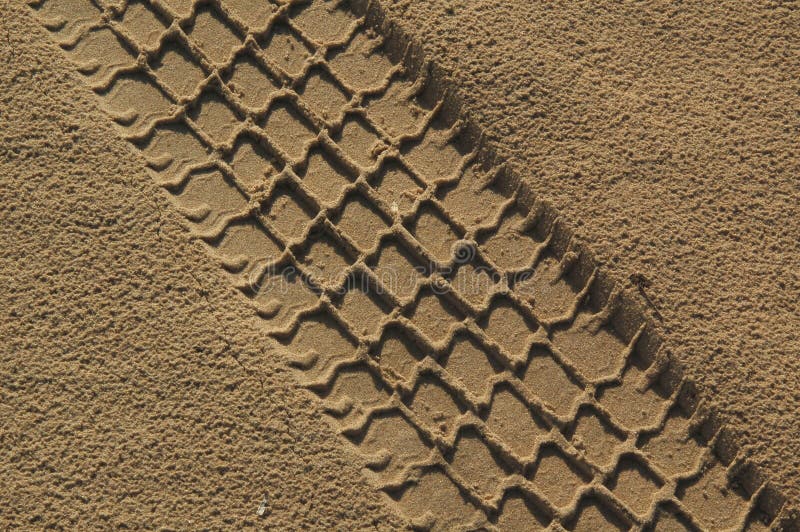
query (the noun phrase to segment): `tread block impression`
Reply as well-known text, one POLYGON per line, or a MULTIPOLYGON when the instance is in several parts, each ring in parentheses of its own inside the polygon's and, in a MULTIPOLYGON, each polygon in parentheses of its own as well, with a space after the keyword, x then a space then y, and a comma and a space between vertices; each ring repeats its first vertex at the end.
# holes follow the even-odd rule
POLYGON ((160 80, 180 97, 188 98, 193 94, 198 86, 206 77, 205 72, 186 46, 182 42, 171 40, 161 46, 158 56, 151 61, 151 65, 160 80))
POLYGON ((581 488, 587 484, 591 477, 574 464, 570 459, 554 447, 548 446, 541 452, 532 477, 532 481, 551 503, 560 508, 568 508, 571 504, 581 488))
MULTIPOLYGON (((102 14, 91 0, 48 0, 32 5, 38 10, 38 14, 43 25, 57 36, 60 42, 70 43, 85 30, 99 23, 102 14)), ((100 61, 102 55, 95 58, 100 61)))
POLYGON ((121 23, 123 27, 129 34, 133 38, 144 48, 151 49, 157 46, 161 36, 167 28, 167 23, 148 3, 138 0, 134 0, 126 5, 121 17, 121 23))
POLYGON ((397 497, 400 506, 418 528, 431 528, 435 525, 437 530, 450 530, 464 528, 464 522, 473 522, 478 511, 472 503, 464 498, 459 489, 447 475, 437 468, 431 468, 426 470, 397 497))
POLYGON ((256 111, 265 108, 272 93, 279 89, 279 85, 251 54, 239 55, 229 68, 229 72, 226 78, 228 86, 242 101, 250 109, 256 111))
POLYGON ((504 532, 510 532, 522 530, 526 530, 535 531, 544 530, 550 525, 551 519, 533 502, 520 490, 513 491, 509 490, 504 498, 502 504, 496 524, 497 529, 504 532))
POLYGON ((491 498, 498 489, 500 484, 509 472, 495 454, 475 431, 467 429, 460 433, 452 457, 451 463, 453 470, 461 476, 468 485, 484 498, 491 498))
POLYGON ((238 47, 242 47, 242 41, 231 26, 222 16, 217 9, 210 6, 204 6, 195 14, 192 26, 188 31, 189 37, 200 49, 207 60, 216 65, 225 65, 238 47))
POLYGON ((430 447, 424 443, 423 438, 413 424, 395 410, 384 414, 379 414, 372 417, 369 422, 369 426, 360 442, 357 438, 354 443, 359 446, 360 451, 367 456, 383 457, 386 462, 381 464, 377 464, 372 468, 379 471, 381 478, 390 481, 402 474, 404 469, 412 464, 425 462, 431 453, 430 447))
POLYGON ((409 81, 393 81, 388 90, 382 95, 368 102, 368 112, 370 117, 385 131, 391 136, 396 137, 403 135, 411 135, 420 129, 425 124, 426 112, 413 101, 414 84, 409 81))
POLYGON ((136 66, 136 59, 130 52, 119 37, 113 32, 106 28, 97 28, 91 30, 73 47, 69 51, 71 58, 78 66, 79 71, 85 75, 93 86, 103 86, 112 81, 116 72, 123 69, 130 70, 136 66), (98 57, 105 56, 103 61, 98 61, 98 57))
POLYGON ((737 480, 753 468, 716 440, 720 430, 680 381, 675 362, 655 351, 661 337, 635 305, 620 305, 586 249, 574 240, 552 207, 533 198, 525 182, 496 162, 490 147, 478 145, 481 131, 445 98, 454 91, 384 16, 379 2, 351 1, 137 0, 104 3, 87 0, 33 0, 33 8, 124 134, 141 150, 155 178, 164 186, 192 232, 229 273, 269 334, 284 347, 299 382, 311 390, 334 427, 364 456, 366 478, 418 529, 578 530, 789 529, 796 524, 780 513, 783 500, 756 475, 737 480))
POLYGON ((535 449, 537 440, 543 440, 549 431, 549 427, 538 415, 534 414, 521 398, 510 389, 510 388, 497 390, 493 397, 490 413, 486 421, 487 425, 501 440, 513 450, 516 455, 524 459, 531 458, 535 449))
POLYGON ((238 137, 233 146, 233 150, 229 154, 226 160, 233 170, 237 177, 249 191, 264 189, 272 177, 279 173, 282 166, 275 156, 266 148, 257 136, 249 134, 243 134, 238 137))

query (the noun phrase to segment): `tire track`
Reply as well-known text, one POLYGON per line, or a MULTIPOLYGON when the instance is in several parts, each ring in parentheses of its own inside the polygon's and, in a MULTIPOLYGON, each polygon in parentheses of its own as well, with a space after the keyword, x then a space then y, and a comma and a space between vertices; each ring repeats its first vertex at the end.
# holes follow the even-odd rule
POLYGON ((595 266, 592 258, 548 204, 532 197, 523 183, 493 157, 478 128, 465 117, 434 66, 383 15, 378 3, 312 0, 276 2, 161 0, 142 1, 44 0, 32 4, 125 136, 143 151, 154 176, 170 193, 176 206, 255 309, 274 338, 290 351, 300 381, 316 394, 340 432, 367 458, 366 477, 417 527, 427 529, 563 529, 746 530, 793 528, 782 498, 747 461, 662 348, 659 336, 640 308, 595 266))

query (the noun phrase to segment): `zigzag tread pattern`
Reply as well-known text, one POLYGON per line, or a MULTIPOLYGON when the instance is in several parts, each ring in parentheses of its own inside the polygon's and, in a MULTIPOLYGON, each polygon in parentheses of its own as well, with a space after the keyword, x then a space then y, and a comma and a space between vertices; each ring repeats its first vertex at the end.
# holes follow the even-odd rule
POLYGON ((30 4, 72 60, 124 136, 141 149, 156 180, 166 188, 191 229, 226 270, 276 340, 287 348, 300 381, 318 396, 333 424, 365 458, 365 476, 416 528, 459 530, 745 530, 792 529, 783 498, 743 456, 668 355, 644 313, 605 275, 549 205, 532 197, 521 180, 499 163, 438 72, 416 45, 386 19, 377 2, 316 0, 255 1, 233 0, 37 0, 30 4))

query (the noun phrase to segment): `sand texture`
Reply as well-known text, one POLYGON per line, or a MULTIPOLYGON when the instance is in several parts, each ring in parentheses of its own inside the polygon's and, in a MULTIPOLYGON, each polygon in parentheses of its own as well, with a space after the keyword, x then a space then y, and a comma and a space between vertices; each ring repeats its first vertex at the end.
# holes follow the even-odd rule
MULTIPOLYGON (((799 424, 790 398, 741 395, 742 370, 765 371, 761 358, 737 359, 738 369, 710 376, 709 354, 726 355, 714 331, 697 329, 703 315, 684 285, 683 306, 673 309, 650 269, 668 263, 669 245, 645 245, 655 230, 630 209, 657 209, 664 198, 642 199, 640 170, 597 177, 583 169, 568 179, 567 206, 558 186, 574 162, 555 153, 566 146, 524 120, 549 120, 534 92, 522 97, 527 114, 494 119, 520 103, 474 71, 492 69, 469 43, 447 44, 453 16, 500 23, 500 8, 439 4, 424 24, 413 24, 431 5, 357 1, 241 2, 41 0, 16 10, 20 20, 8 22, 9 124, 3 135, 7 183, 4 270, 15 274, 4 287, 9 304, 4 365, 7 454, 2 465, 16 495, 1 516, 9 525, 73 527, 228 527, 463 530, 796 529, 797 464, 785 461, 796 442, 789 435, 767 434, 733 415, 757 405, 771 423, 799 424), (616 197, 625 213, 602 212, 582 186, 616 197)), ((788 192, 773 189, 789 218, 778 238, 792 239, 797 183, 787 182, 788 192)), ((664 215, 646 219, 693 229, 672 207, 664 215)), ((796 268, 774 282, 796 294, 796 268)), ((675 240, 706 253, 703 235, 675 240)), ((489 38, 481 43, 511 55, 513 50, 489 38)), ((517 56, 520 77, 536 74, 517 56)), ((796 308, 785 305, 784 315, 797 321, 796 308)), ((740 212, 718 197, 718 208, 740 212)), ((521 5, 512 16, 530 15, 521 5)))
POLYGON ((795 2, 641 2, 415 1, 385 1, 388 14, 418 41, 454 81, 453 86, 502 157, 524 177, 535 192, 551 200, 562 215, 589 242, 599 262, 622 281, 641 274, 650 285, 644 290, 663 319, 668 346, 713 401, 730 427, 740 435, 752 459, 764 465, 792 499, 800 504, 800 297, 800 53, 800 10, 795 2))

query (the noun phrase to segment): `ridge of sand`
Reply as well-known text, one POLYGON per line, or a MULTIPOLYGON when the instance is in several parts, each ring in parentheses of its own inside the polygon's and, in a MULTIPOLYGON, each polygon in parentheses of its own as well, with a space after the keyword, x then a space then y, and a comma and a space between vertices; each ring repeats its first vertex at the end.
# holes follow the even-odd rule
POLYGON ((354 3, 354 13, 326 2, 268 5, 265 14, 233 4, 133 3, 99 9, 87 2, 48 1, 36 6, 47 27, 54 31, 125 136, 142 150, 158 182, 172 193, 176 207, 260 315, 269 334, 285 345, 301 382, 320 396, 334 423, 367 459, 367 479, 419 527, 448 529, 481 526, 515 529, 558 523, 570 529, 624 528, 668 523, 704 529, 791 525, 780 495, 746 459, 661 346, 661 337, 639 307, 605 275, 548 204, 533 199, 528 186, 495 160, 477 127, 461 117, 458 103, 418 51, 384 22, 379 6, 354 3), (369 28, 391 37, 386 43, 369 28))

